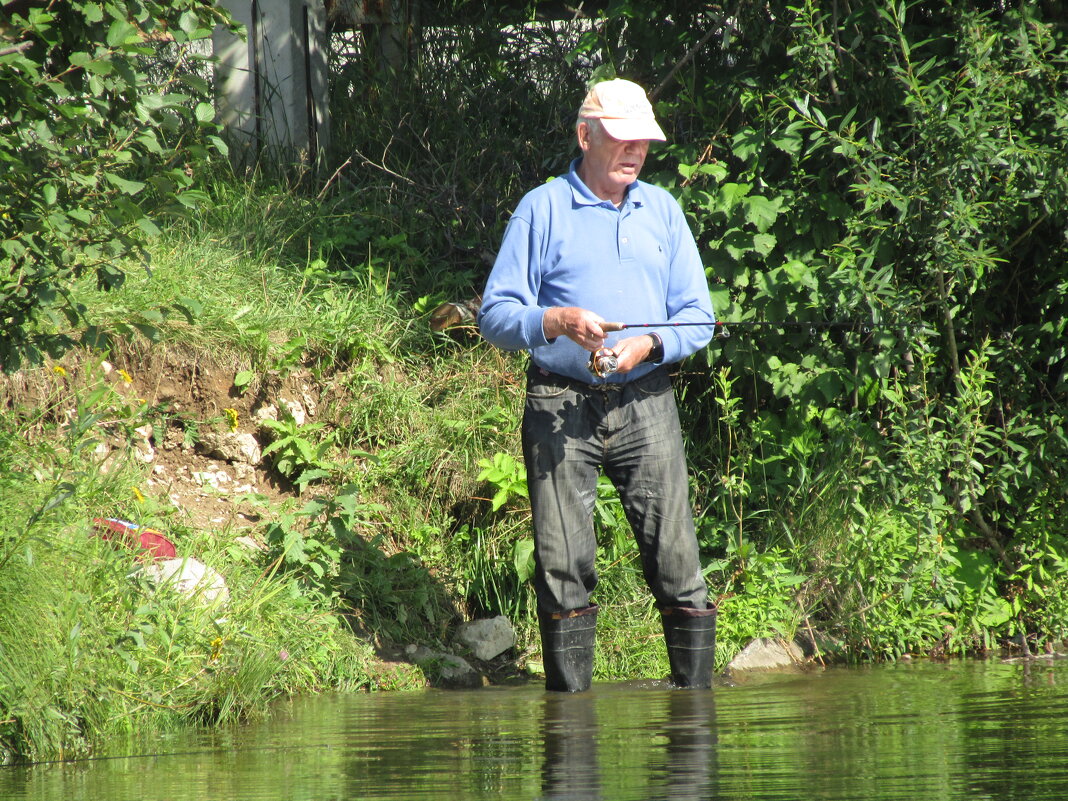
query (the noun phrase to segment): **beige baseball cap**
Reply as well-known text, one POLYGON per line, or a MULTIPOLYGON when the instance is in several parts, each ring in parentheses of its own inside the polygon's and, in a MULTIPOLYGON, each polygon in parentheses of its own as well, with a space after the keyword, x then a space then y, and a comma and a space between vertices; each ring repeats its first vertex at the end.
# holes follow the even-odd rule
POLYGON ((656 121, 652 107, 642 86, 624 79, 614 79, 595 84, 587 95, 578 113, 578 118, 596 118, 600 120, 606 132, 612 137, 619 140, 651 140, 666 141, 666 137, 656 121))

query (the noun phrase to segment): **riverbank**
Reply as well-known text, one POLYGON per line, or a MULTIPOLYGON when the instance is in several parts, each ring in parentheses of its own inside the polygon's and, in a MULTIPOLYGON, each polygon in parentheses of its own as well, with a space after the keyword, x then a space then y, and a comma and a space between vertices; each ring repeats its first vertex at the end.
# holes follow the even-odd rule
MULTIPOLYGON (((406 689, 434 682, 434 666, 405 662, 407 646, 449 649, 457 623, 502 613, 516 626, 517 645, 495 669, 503 679, 538 672, 538 645, 530 579, 531 545, 518 437, 523 358, 491 349, 467 326, 434 333, 428 319, 449 288, 428 296, 408 276, 429 274, 427 258, 401 238, 367 235, 361 244, 314 257, 295 232, 317 229, 317 241, 342 236, 348 220, 280 187, 216 185, 212 205, 191 222, 175 225, 151 244, 152 276, 131 265, 123 288, 109 293, 74 287, 96 347, 77 349, 2 379, 0 390, 0 730, 0 762, 91 754, 141 730, 254 719, 277 697, 329 690, 406 689), (156 529, 173 542, 178 555, 201 562, 226 580, 229 602, 212 604, 153 587, 135 553, 95 536, 94 518, 116 518, 156 529)), ((788 440, 776 458, 797 476, 781 494, 752 473, 771 450, 770 434, 744 418, 729 375, 697 363, 681 367, 677 379, 695 479, 693 489, 706 576, 720 606, 717 669, 756 637, 812 636, 825 660, 878 660, 984 651, 1014 639, 1034 649, 1053 644, 1068 618, 1066 570, 1058 567, 1062 541, 1036 519, 1034 539, 1050 549, 1030 554, 1031 584, 1005 570, 947 507, 920 508, 904 483, 898 500, 881 493, 872 451, 841 428, 820 445, 817 425, 803 454, 788 440), (777 499, 773 508, 756 505, 756 497, 777 499)), ((596 499, 600 615, 596 675, 601 680, 658 677, 668 673, 660 628, 616 492, 605 480, 596 499)))

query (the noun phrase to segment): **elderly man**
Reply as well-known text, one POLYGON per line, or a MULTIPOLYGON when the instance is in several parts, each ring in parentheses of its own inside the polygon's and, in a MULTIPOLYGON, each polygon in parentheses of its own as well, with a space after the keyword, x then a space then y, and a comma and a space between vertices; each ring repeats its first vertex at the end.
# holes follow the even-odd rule
POLYGON ((709 608, 689 501, 685 455, 671 381, 665 366, 693 353, 711 340, 715 322, 703 266, 681 209, 670 193, 638 180, 651 140, 666 140, 642 87, 627 80, 610 80, 593 86, 578 112, 576 135, 581 154, 566 174, 527 193, 512 215, 483 296, 478 325, 485 338, 502 349, 530 351, 522 437, 535 536, 535 583, 547 689, 573 692, 587 689, 591 683, 597 606, 589 600, 597 582, 592 514, 600 469, 615 483, 637 542, 646 580, 661 612, 673 684, 690 687, 710 687, 715 635, 715 608, 709 608), (619 333, 611 321, 685 323, 690 326, 652 328, 635 337, 619 333))

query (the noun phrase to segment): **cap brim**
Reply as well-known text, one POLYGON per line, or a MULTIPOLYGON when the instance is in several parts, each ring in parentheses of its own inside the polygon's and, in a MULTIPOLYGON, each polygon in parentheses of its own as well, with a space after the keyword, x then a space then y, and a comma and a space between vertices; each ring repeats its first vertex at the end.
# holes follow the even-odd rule
POLYGON ((615 118, 601 117, 600 120, 606 132, 615 139, 624 141, 647 140, 666 141, 666 136, 654 119, 615 118))

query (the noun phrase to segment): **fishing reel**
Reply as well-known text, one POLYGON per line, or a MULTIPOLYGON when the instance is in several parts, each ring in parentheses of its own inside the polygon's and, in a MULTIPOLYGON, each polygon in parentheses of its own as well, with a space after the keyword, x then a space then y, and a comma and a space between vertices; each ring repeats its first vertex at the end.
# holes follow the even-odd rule
POLYGON ((587 366, 590 372, 599 378, 604 378, 618 370, 618 357, 610 348, 600 348, 592 353, 587 366))

